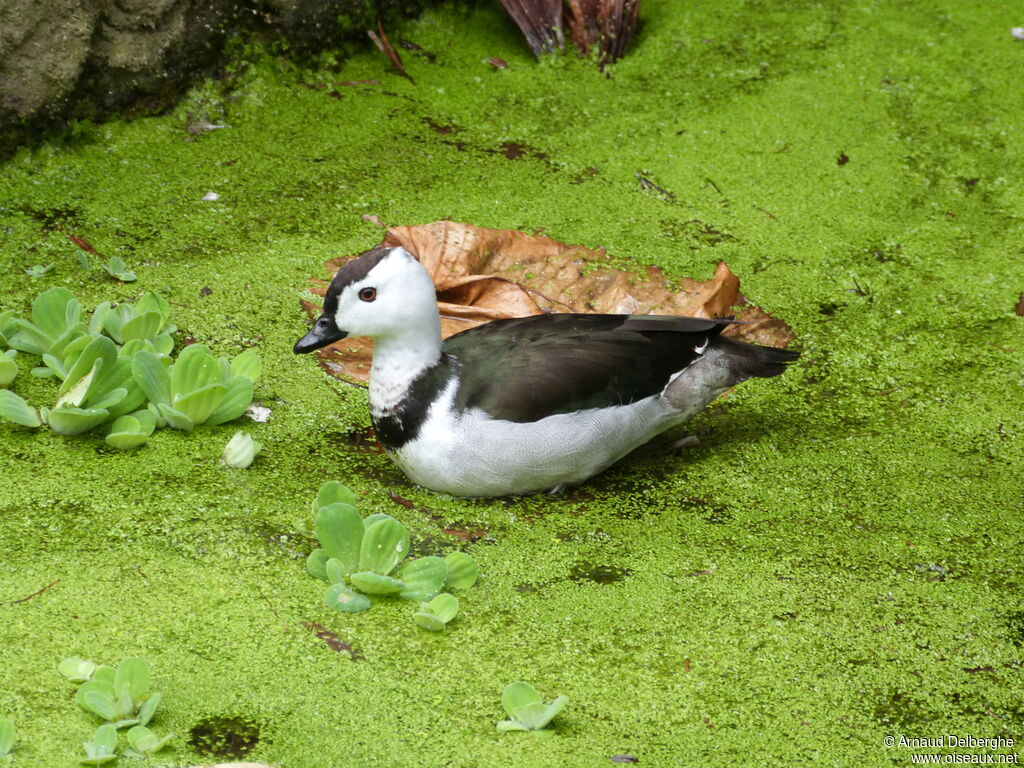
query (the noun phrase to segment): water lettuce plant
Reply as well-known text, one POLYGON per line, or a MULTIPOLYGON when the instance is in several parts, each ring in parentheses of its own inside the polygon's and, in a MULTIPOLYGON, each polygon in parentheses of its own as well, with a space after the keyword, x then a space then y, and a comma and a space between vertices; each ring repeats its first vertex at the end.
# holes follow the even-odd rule
POLYGON ((498 731, 534 731, 543 729, 564 707, 568 702, 568 698, 562 694, 549 704, 544 704, 541 695, 531 684, 520 681, 511 683, 505 687, 501 696, 501 703, 511 719, 497 722, 498 731))
POLYGON ((440 631, 459 612, 458 600, 451 595, 441 594, 445 586, 462 590, 470 587, 477 581, 478 569, 471 556, 461 552, 453 552, 446 558, 428 556, 405 561, 411 544, 407 527, 390 515, 378 513, 362 518, 356 507, 354 494, 338 481, 329 481, 321 486, 316 499, 315 533, 322 546, 307 558, 307 570, 313 576, 329 584, 324 596, 325 605, 334 610, 351 613, 365 611, 371 607, 371 596, 393 595, 421 604, 413 618, 420 627, 440 631))
POLYGON ((17 375, 18 371, 18 366, 14 359, 17 354, 16 350, 10 349, 0 354, 0 388, 6 388, 13 382, 17 375))
POLYGON ((58 670, 62 676, 74 683, 82 683, 90 680, 97 667, 94 662, 76 657, 72 657, 63 660, 58 666, 58 670))
POLYGON ((421 603, 418 609, 413 615, 413 619, 418 626, 429 631, 442 631, 447 624, 456 616, 459 610, 459 600, 454 596, 447 593, 441 593, 428 602, 421 603))
POLYGON ((135 273, 130 271, 122 258, 115 255, 110 258, 107 262, 100 262, 100 266, 111 276, 123 282, 131 282, 137 279, 135 273))
POLYGON ((96 667, 89 679, 79 686, 75 699, 83 709, 98 716, 112 725, 116 729, 138 725, 146 725, 154 715, 162 697, 161 693, 151 693, 149 689, 150 682, 149 666, 145 659, 130 657, 123 660, 116 670, 108 666, 96 667))
POLYGON ((175 326, 169 323, 170 308, 166 300, 150 290, 133 303, 101 303, 86 323, 78 300, 65 288, 57 287, 44 292, 33 301, 30 320, 15 316, 11 309, 0 314, 0 343, 12 349, 0 355, 0 386, 9 386, 18 370, 13 358, 17 350, 41 357, 42 364, 31 371, 37 376, 61 379, 54 407, 36 409, 15 393, 0 394, 0 418, 27 427, 47 426, 62 435, 78 435, 108 424, 105 441, 113 448, 130 449, 143 445, 156 428, 166 426, 190 432, 198 424, 219 424, 239 418, 251 403, 254 384, 261 371, 260 359, 251 349, 230 360, 216 357, 205 345, 191 344, 173 360, 175 326))
POLYGON ((227 444, 221 457, 221 462, 227 466, 235 468, 244 469, 251 465, 255 457, 260 451, 262 446, 249 435, 239 431, 234 434, 227 444))
POLYGON ((131 728, 127 733, 127 740, 130 748, 124 754, 133 757, 143 757, 148 756, 160 750, 173 738, 175 734, 169 734, 161 739, 148 728, 142 725, 138 725, 131 728))
POLYGON ((12 721, 6 718, 0 718, 0 759, 7 758, 10 754, 13 748, 16 733, 14 725, 12 721))
POLYGON ((86 756, 78 759, 80 763, 88 765, 99 765, 116 760, 116 750, 117 734, 115 726, 108 724, 103 724, 97 729, 91 740, 83 743, 86 756))
POLYGON ((75 698, 82 709, 105 720, 91 740, 84 743, 86 755, 78 761, 84 764, 97 765, 116 759, 117 733, 119 729, 129 728, 126 736, 128 747, 124 754, 134 757, 144 757, 162 749, 174 736, 159 737, 146 726, 155 714, 162 697, 160 693, 150 692, 150 671, 148 662, 141 658, 131 657, 124 659, 116 668, 75 657, 63 659, 58 666, 59 673, 71 682, 79 685, 75 698))

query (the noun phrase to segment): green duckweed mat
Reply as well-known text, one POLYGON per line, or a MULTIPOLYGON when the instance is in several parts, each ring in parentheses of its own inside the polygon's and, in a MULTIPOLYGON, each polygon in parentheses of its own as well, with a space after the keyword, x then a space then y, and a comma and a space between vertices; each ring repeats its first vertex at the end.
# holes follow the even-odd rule
MULTIPOLYGON (((17 724, 16 768, 71 766, 98 722, 80 710, 55 665, 70 655, 112 664, 131 654, 147 658, 164 701, 152 728, 179 736, 156 758, 119 765, 184 766, 242 757, 290 768, 397 766, 605 766, 635 758, 640 766, 908 765, 919 753, 977 760, 1016 754, 1024 727, 1024 532, 1024 319, 1013 311, 1024 286, 1024 102, 1018 97, 1024 49, 1008 32, 1023 20, 999 4, 974 2, 644 2, 642 28, 627 57, 604 74, 570 54, 537 63, 498 8, 438 9, 390 34, 422 48, 402 51, 415 84, 396 75, 376 50, 307 70, 264 55, 193 92, 174 114, 131 122, 73 126, 66 136, 0 166, 0 304, 24 314, 39 291, 67 285, 88 308, 155 290, 169 299, 180 333, 229 356, 253 347, 265 361, 255 400, 272 409, 271 421, 158 433, 138 452, 112 452, 98 436, 72 438, 0 425, 0 713, 17 724), (363 213, 397 225, 449 219, 543 233, 608 252, 628 268, 657 263, 670 275, 708 278, 723 258, 741 279, 744 294, 793 326, 803 358, 781 378, 744 383, 690 424, 701 445, 675 457, 660 454, 669 434, 567 496, 458 501, 414 487, 366 439, 366 391, 340 383, 290 348, 308 326, 298 302, 325 259, 374 246, 382 232, 363 213), (418 629, 409 603, 383 601, 361 616, 330 614, 302 563, 314 542, 302 533, 317 486, 333 477, 358 492, 364 513, 387 511, 409 525, 417 552, 469 551, 484 573, 443 635, 418 629), (519 678, 571 700, 548 736, 496 731, 503 685, 519 678), (72 234, 127 262, 139 279, 128 285, 80 268, 72 234), (236 427, 265 445, 250 470, 225 470, 216 459, 236 427), (906 746, 946 737, 1016 740, 1012 748, 906 746), (34 264, 54 266, 41 278, 23 272, 34 264)), ((24 366, 13 391, 46 404, 56 385, 28 376, 24 366)))

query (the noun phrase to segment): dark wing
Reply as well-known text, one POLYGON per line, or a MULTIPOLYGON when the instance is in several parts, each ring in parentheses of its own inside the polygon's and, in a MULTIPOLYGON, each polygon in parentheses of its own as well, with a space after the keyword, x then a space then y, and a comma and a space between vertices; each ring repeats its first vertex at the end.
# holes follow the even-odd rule
POLYGON ((458 360, 461 381, 455 404, 457 409, 480 408, 493 417, 516 422, 532 422, 559 413, 631 403, 661 392, 673 375, 690 365, 700 354, 695 350, 701 349, 731 321, 651 315, 546 314, 491 322, 447 338, 442 349, 458 360))

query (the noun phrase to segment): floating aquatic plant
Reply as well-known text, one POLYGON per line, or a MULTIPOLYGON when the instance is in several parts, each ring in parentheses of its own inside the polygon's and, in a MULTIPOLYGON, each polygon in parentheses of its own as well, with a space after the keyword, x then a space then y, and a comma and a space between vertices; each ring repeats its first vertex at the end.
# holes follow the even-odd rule
POLYGON ((78 759, 80 763, 88 765, 99 765, 116 760, 116 750, 117 734, 115 726, 108 724, 104 724, 99 727, 93 736, 91 741, 87 741, 82 744, 87 755, 83 758, 78 759))
POLYGON ((498 731, 534 731, 543 729, 564 707, 568 702, 567 696, 558 696, 551 704, 545 704, 539 692, 530 684, 520 681, 506 685, 501 697, 502 705, 511 718, 497 723, 498 731))
POLYGON ((459 610, 459 601, 454 595, 443 593, 438 595, 430 601, 421 603, 417 611, 413 614, 413 618, 417 625, 429 631, 441 631, 457 614, 459 610))
POLYGON ((468 588, 476 582, 479 571, 471 556, 461 552, 453 552, 446 558, 428 556, 406 561, 410 543, 409 529, 390 515, 379 513, 362 518, 356 507, 354 494, 338 481, 330 481, 321 485, 316 502, 315 533, 322 546, 307 558, 307 569, 310 574, 330 585, 324 595, 325 604, 334 610, 351 613, 365 611, 371 607, 370 596, 395 595, 421 604, 413 618, 420 627, 440 631, 458 613, 458 599, 441 592, 446 586, 458 589, 468 588))
POLYGON ((221 457, 221 462, 227 466, 235 468, 244 469, 251 465, 255 457, 261 449, 261 444, 257 442, 249 435, 239 431, 234 434, 227 444, 221 457))
POLYGON ((160 693, 150 693, 150 678, 148 662, 141 658, 129 657, 122 661, 116 669, 108 666, 96 667, 88 680, 79 686, 75 699, 83 709, 98 716, 118 729, 138 725, 146 725, 154 715, 162 697, 160 693))
POLYGON ((11 349, 0 354, 0 388, 5 388, 9 387, 16 377, 18 372, 18 366, 14 359, 17 354, 16 350, 11 349))
POLYGON ((216 425, 239 418, 251 403, 254 383, 260 372, 260 359, 251 351, 243 352, 230 363, 222 358, 217 359, 208 348, 200 344, 194 344, 185 348, 172 365, 166 366, 160 356, 143 349, 135 355, 132 366, 134 377, 167 426, 190 432, 195 426, 206 423, 216 425))
POLYGON ((61 379, 54 407, 37 410, 17 394, 0 392, 0 418, 28 427, 47 426, 62 435, 78 435, 109 423, 105 440, 112 448, 131 449, 143 445, 156 428, 166 426, 190 432, 198 424, 220 424, 240 417, 252 401, 253 385, 262 370, 259 357, 252 351, 243 352, 231 361, 216 357, 207 347, 193 343, 172 360, 175 326, 169 323, 170 308, 165 299, 150 291, 133 303, 100 303, 86 324, 78 300, 65 288, 57 287, 40 294, 32 304, 31 320, 16 317, 10 309, 0 314, 0 343, 12 349, 0 355, 0 387, 9 385, 17 373, 16 350, 39 356, 44 364, 32 370, 34 375, 61 379))
POLYGON ((58 670, 62 676, 74 683, 82 683, 90 680, 97 667, 94 662, 76 657, 72 657, 63 660, 58 666, 58 670))
POLYGON ((25 268, 25 274, 31 277, 41 277, 47 274, 52 269, 53 265, 52 263, 48 265, 44 265, 38 264, 25 268))
POLYGON ((163 738, 159 737, 148 728, 139 724, 131 728, 127 733, 129 748, 125 754, 132 757, 143 757, 151 755, 160 750, 173 738, 175 734, 169 734, 163 738))
POLYGON ((0 718, 0 758, 6 758, 12 751, 15 740, 16 731, 12 721, 5 718, 0 718))
POLYGON ((73 683, 79 684, 76 699, 82 709, 107 721, 96 732, 91 741, 84 743, 86 756, 78 761, 85 764, 98 765, 116 759, 117 730, 130 727, 127 733, 128 748, 124 754, 135 757, 144 757, 162 749, 174 735, 159 738, 146 726, 153 717, 161 701, 162 694, 150 691, 150 671, 148 662, 141 658, 131 657, 124 659, 116 668, 75 657, 63 660, 58 666, 59 673, 73 683))
POLYGON ((137 279, 135 273, 130 271, 122 258, 115 255, 110 258, 107 262, 101 262, 100 265, 109 275, 123 282, 131 282, 137 279))

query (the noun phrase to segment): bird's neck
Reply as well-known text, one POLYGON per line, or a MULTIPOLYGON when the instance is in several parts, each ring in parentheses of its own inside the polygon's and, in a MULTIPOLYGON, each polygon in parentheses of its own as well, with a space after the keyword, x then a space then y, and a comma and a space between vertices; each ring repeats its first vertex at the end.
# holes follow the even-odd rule
POLYGON ((374 337, 374 347, 370 378, 369 392, 371 411, 376 415, 393 410, 408 392, 411 385, 424 371, 438 364, 442 360, 439 316, 435 313, 431 319, 403 328, 401 333, 378 336, 374 337))

